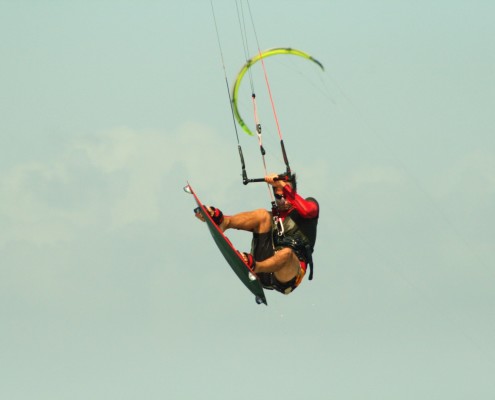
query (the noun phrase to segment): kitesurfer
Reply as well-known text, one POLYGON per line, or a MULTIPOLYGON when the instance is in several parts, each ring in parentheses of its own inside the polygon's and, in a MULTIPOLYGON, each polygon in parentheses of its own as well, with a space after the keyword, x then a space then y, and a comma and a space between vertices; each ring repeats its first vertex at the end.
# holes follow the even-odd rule
MULTIPOLYGON (((250 253, 242 253, 244 259, 248 265, 258 276, 264 288, 273 289, 285 294, 291 293, 301 282, 309 265, 310 269, 309 279, 312 279, 312 255, 315 245, 319 212, 319 206, 316 200, 311 197, 304 199, 297 193, 296 178, 295 174, 291 174, 287 179, 280 179, 281 175, 271 174, 264 178, 266 182, 272 186, 276 205, 271 212, 264 209, 243 212, 229 216, 225 215, 218 209, 214 207, 207 208, 214 221, 222 230, 235 229, 252 232, 253 236, 251 249, 250 253)), ((195 209, 195 216, 204 221, 201 214, 195 209)))

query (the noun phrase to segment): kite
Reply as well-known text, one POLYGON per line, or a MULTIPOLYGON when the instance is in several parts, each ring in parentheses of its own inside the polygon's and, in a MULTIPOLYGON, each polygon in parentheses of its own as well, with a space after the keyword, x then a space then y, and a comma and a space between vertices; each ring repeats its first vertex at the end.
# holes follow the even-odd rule
POLYGON ((290 55, 302 57, 316 63, 323 71, 324 69, 322 63, 303 51, 291 48, 273 48, 259 53, 255 56, 249 59, 240 70, 233 85, 231 97, 233 112, 238 123, 248 135, 253 136, 254 134, 246 124, 240 115, 238 107, 238 93, 243 78, 247 71, 257 62, 268 57, 278 55, 290 55))

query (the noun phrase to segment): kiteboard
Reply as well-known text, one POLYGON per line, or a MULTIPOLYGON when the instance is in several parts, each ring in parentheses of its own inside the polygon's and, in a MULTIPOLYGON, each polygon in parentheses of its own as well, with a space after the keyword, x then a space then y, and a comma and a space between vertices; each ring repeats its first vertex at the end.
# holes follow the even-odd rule
POLYGON ((267 305, 267 302, 262 285, 258 277, 248 266, 239 252, 234 247, 231 242, 218 226, 215 224, 206 208, 199 199, 197 195, 189 184, 183 189, 187 192, 193 195, 198 206, 199 210, 205 221, 213 239, 227 262, 241 281, 254 295, 257 304, 263 304, 267 305))

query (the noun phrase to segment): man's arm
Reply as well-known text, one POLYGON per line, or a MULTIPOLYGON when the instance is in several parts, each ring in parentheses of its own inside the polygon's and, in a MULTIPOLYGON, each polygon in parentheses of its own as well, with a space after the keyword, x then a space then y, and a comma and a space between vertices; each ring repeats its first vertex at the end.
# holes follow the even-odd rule
POLYGON ((319 209, 318 204, 314 201, 308 201, 301 197, 298 193, 293 191, 292 187, 289 185, 285 185, 283 188, 284 196, 289 203, 296 209, 303 218, 314 218, 318 216, 319 209))

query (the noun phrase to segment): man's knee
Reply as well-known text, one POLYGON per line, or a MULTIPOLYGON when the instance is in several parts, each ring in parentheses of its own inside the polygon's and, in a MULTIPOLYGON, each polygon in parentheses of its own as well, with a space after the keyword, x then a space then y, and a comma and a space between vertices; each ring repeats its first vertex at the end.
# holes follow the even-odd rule
POLYGON ((258 209, 254 211, 256 214, 256 218, 258 222, 258 232, 260 233, 267 232, 271 231, 272 218, 270 213, 265 209, 258 209))

